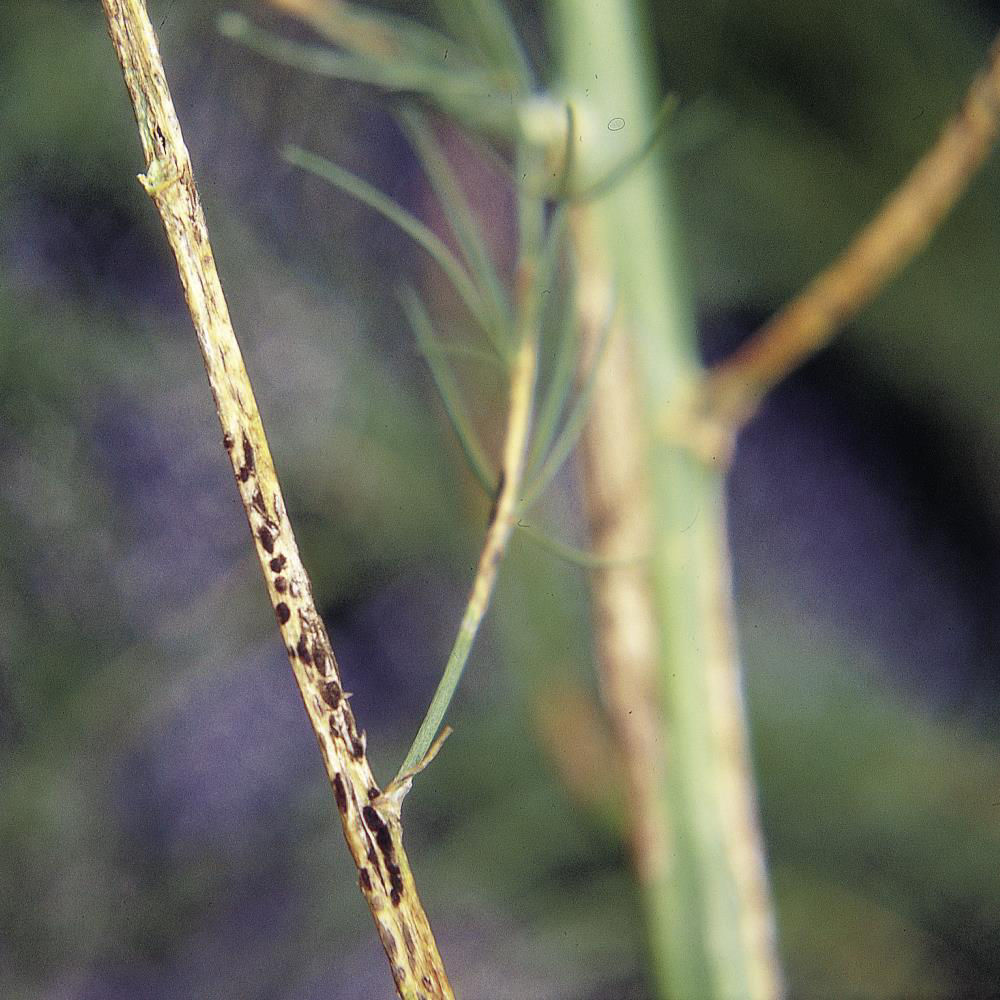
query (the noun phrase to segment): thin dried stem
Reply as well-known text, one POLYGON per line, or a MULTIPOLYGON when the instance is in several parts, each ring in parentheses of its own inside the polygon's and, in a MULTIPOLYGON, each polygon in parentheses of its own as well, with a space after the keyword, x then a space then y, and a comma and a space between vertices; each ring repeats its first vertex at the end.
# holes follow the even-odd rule
MULTIPOLYGON (((498 570, 517 520, 531 425, 532 405, 538 358, 537 319, 532 315, 528 318, 511 374, 509 405, 497 494, 475 576, 457 636, 437 689, 412 745, 401 767, 397 782, 423 758, 430 748, 453 696, 494 590, 498 570)), ((536 298, 530 291, 526 298, 534 302, 536 298)))
POLYGON ((143 0, 102 0, 112 38, 133 104, 147 164, 146 173, 139 177, 161 216, 175 259, 199 342, 229 456, 284 644, 323 758, 341 818, 345 838, 359 871, 360 888, 374 918, 399 996, 408 1000, 454 997, 428 921, 419 899, 404 849, 397 802, 382 797, 367 760, 365 734, 358 730, 343 688, 330 641, 317 610, 286 511, 262 423, 219 280, 190 161, 165 78, 155 37, 143 0))
POLYGON ((990 49, 986 67, 975 78, 959 111, 948 121, 935 145, 929 150, 842 255, 762 327, 744 346, 707 375, 700 394, 702 411, 728 430, 736 430, 751 416, 766 393, 806 359, 828 344, 837 331, 876 296, 882 287, 922 249, 985 160, 995 140, 1000 118, 1000 35, 990 49))

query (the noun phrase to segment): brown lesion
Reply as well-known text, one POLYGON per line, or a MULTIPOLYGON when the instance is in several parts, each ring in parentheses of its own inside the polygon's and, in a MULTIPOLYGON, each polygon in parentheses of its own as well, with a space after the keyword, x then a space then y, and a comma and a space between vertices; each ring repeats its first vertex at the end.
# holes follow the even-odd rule
POLYGON ((342 776, 339 774, 335 774, 332 782, 336 803, 339 810, 342 814, 346 814, 348 806, 346 792, 342 776))
POLYGON ((312 658, 306 638, 303 633, 299 638, 295 648, 298 656, 301 661, 308 665, 312 663, 312 658))

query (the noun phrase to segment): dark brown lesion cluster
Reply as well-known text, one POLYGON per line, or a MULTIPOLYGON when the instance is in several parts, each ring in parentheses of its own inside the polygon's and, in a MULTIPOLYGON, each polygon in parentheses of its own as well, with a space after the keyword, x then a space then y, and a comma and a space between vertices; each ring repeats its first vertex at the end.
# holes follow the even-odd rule
POLYGON ((246 434, 244 432, 242 440, 244 455, 243 463, 237 472, 237 478, 242 483, 246 483, 255 472, 255 456, 253 448, 246 434))
POLYGON ((320 715, 329 714, 328 723, 331 737, 342 744, 354 760, 363 761, 366 754, 366 734, 357 728, 356 722, 347 702, 349 695, 343 691, 337 676, 336 663, 324 627, 312 608, 300 608, 298 612, 299 632, 298 637, 289 637, 287 651, 291 660, 298 660, 305 668, 315 694, 314 707, 320 715))
MULTIPOLYGON (((280 527, 277 501, 272 514, 256 480, 257 472, 254 449, 247 435, 241 435, 242 454, 233 452, 237 446, 234 436, 227 432, 222 440, 232 457, 234 471, 247 505, 252 529, 264 553, 273 591, 280 598, 274 603, 275 613, 285 639, 289 660, 301 664, 311 692, 311 706, 317 720, 324 717, 331 739, 338 744, 356 761, 363 762, 366 754, 366 739, 363 731, 359 731, 337 674, 336 663, 323 625, 317 614, 296 584, 295 568, 279 549, 280 527)), ((367 789, 367 803, 358 803, 353 784, 338 770, 331 782, 338 810, 345 816, 352 812, 363 820, 360 827, 368 841, 366 851, 367 864, 359 864, 359 884, 367 896, 373 892, 373 878, 377 877, 393 906, 399 908, 404 892, 404 881, 394 840, 389 824, 376 807, 382 793, 373 781, 367 789)))
POLYGON ((399 907, 404 889, 401 870, 397 862, 392 835, 388 825, 372 804, 367 804, 361 812, 366 826, 373 834, 377 845, 385 861, 385 866, 390 878, 390 897, 394 906, 399 907))

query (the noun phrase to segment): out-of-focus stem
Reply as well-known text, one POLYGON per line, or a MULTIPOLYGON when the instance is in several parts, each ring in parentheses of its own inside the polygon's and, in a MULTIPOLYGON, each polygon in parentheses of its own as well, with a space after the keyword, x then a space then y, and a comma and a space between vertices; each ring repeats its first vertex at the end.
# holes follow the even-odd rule
MULTIPOLYGON (((621 299, 619 326, 595 392, 592 418, 585 437, 585 482, 594 547, 606 559, 647 550, 649 564, 600 570, 594 577, 595 622, 605 696, 628 770, 633 853, 645 903, 652 961, 661 997, 772 999, 782 992, 748 750, 739 665, 735 644, 724 512, 723 462, 705 461, 698 444, 664 425, 662 405, 689 390, 702 374, 696 359, 694 323, 682 281, 664 159, 652 154, 602 196, 574 209, 572 225, 577 257, 581 325, 592 354, 596 320, 614 285, 621 299)), ((589 159, 593 173, 615 156, 608 148, 628 128, 645 135, 653 116, 648 58, 639 40, 645 37, 631 0, 558 1, 553 25, 579 133, 572 137, 585 186, 589 159)))
POLYGON ((734 433, 752 414, 768 391, 804 361, 828 344, 840 328, 862 309, 923 248, 985 160, 996 138, 1000 119, 1000 35, 992 44, 986 66, 974 79, 959 111, 948 121, 934 146, 927 152, 838 259, 768 321, 751 339, 709 374, 699 392, 698 404, 703 416, 734 433))
POLYGON ((398 995, 405 1000, 428 998, 452 999, 453 995, 404 850, 397 802, 381 795, 367 760, 365 735, 356 726, 325 627, 315 606, 310 585, 287 514, 257 405, 223 294, 190 161, 166 81, 155 37, 143 0, 102 0, 112 41, 118 55, 135 112, 148 169, 139 178, 160 214, 178 269, 204 361, 228 453, 278 626, 333 789, 346 841, 357 866, 361 890, 370 909, 388 959, 398 995))

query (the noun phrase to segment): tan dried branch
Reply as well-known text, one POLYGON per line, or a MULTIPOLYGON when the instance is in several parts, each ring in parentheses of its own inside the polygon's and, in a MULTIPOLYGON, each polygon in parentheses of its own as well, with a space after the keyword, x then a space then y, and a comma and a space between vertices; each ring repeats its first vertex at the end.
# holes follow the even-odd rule
POLYGON ((317 610, 286 511, 262 423, 219 280, 190 161, 165 78, 156 40, 143 0, 102 0, 112 38, 134 108, 148 169, 139 178, 160 213, 175 259, 199 342, 229 456, 281 635, 331 783, 348 846, 359 871, 359 882, 384 947, 399 996, 408 1000, 454 997, 427 918, 418 897, 403 845, 399 811, 381 795, 366 757, 365 733, 359 731, 345 694, 329 639, 317 610))
POLYGON ((985 160, 995 140, 1000 116, 1000 35, 990 49, 986 67, 974 79, 959 111, 948 121, 935 145, 929 150, 842 255, 762 327, 745 345, 707 375, 699 393, 701 412, 727 430, 736 430, 751 416, 767 392, 806 359, 829 343, 838 330, 876 296, 880 289, 922 249, 985 160))

